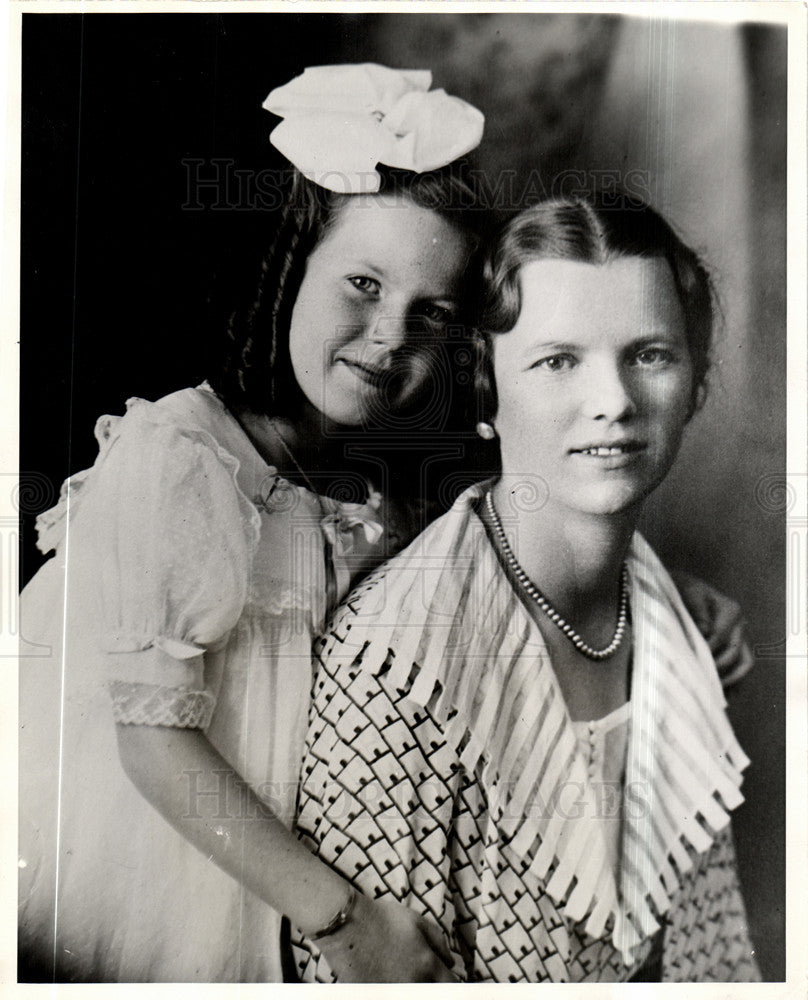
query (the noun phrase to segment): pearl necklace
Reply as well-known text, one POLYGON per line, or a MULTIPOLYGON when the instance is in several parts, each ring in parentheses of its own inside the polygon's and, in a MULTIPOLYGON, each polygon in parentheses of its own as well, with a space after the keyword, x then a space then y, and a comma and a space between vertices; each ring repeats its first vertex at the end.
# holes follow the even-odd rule
POLYGON ((487 509, 503 554, 508 565, 522 588, 572 643, 579 652, 593 661, 603 661, 611 657, 620 648, 627 625, 628 607, 628 573, 624 563, 621 572, 619 611, 615 633, 609 645, 599 651, 586 643, 552 606, 530 580, 518 562, 507 540, 504 529, 493 503, 492 492, 488 491, 486 495, 487 509))

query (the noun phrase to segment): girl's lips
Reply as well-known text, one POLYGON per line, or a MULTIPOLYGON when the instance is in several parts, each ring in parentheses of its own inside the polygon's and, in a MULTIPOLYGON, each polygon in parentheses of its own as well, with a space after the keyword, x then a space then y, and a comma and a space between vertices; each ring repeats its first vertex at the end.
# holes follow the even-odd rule
POLYGON ((384 368, 368 365, 360 362, 354 359, 346 358, 340 358, 337 360, 347 367, 360 379, 370 385, 377 387, 389 376, 389 370, 384 368))

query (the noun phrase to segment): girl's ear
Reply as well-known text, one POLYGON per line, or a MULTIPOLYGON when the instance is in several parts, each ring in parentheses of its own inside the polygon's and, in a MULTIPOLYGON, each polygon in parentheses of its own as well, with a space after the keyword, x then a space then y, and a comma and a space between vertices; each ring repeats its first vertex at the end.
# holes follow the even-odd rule
POLYGON ((490 423, 495 415, 497 408, 497 400, 493 369, 491 357, 492 351, 490 336, 477 331, 474 340, 475 368, 474 373, 474 390, 475 418, 470 422, 474 424, 480 422, 490 423))
POLYGON ((692 400, 688 419, 692 418, 696 413, 700 411, 704 404, 706 397, 706 386, 702 383, 697 386, 692 400))

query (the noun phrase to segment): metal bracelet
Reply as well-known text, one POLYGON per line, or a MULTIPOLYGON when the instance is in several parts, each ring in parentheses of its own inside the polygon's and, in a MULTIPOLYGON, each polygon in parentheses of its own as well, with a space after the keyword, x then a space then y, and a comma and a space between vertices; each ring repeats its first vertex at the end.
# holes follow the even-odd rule
POLYGON ((309 936, 309 940, 316 941, 334 933, 348 923, 354 910, 358 895, 357 890, 350 885, 348 897, 339 911, 331 921, 324 927, 309 936))

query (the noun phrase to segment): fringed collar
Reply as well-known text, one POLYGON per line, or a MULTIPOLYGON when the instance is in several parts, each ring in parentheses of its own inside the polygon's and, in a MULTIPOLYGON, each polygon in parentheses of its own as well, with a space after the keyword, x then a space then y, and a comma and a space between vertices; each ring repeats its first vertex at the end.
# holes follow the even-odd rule
POLYGON ((737 742, 725 714, 725 700, 708 647, 688 615, 672 581, 646 542, 636 534, 627 560, 634 634, 631 718, 623 801, 624 809, 620 885, 616 882, 599 816, 598 790, 593 787, 541 633, 507 580, 474 507, 484 494, 486 483, 466 489, 448 513, 436 521, 404 551, 366 580, 351 601, 350 629, 331 654, 345 664, 377 674, 388 689, 402 691, 436 718, 464 767, 480 776, 499 835, 533 872, 568 919, 585 922, 585 931, 596 940, 608 932, 627 965, 633 964, 632 949, 656 931, 683 873, 691 868, 691 852, 704 853, 741 801, 741 772, 749 762, 737 742))

